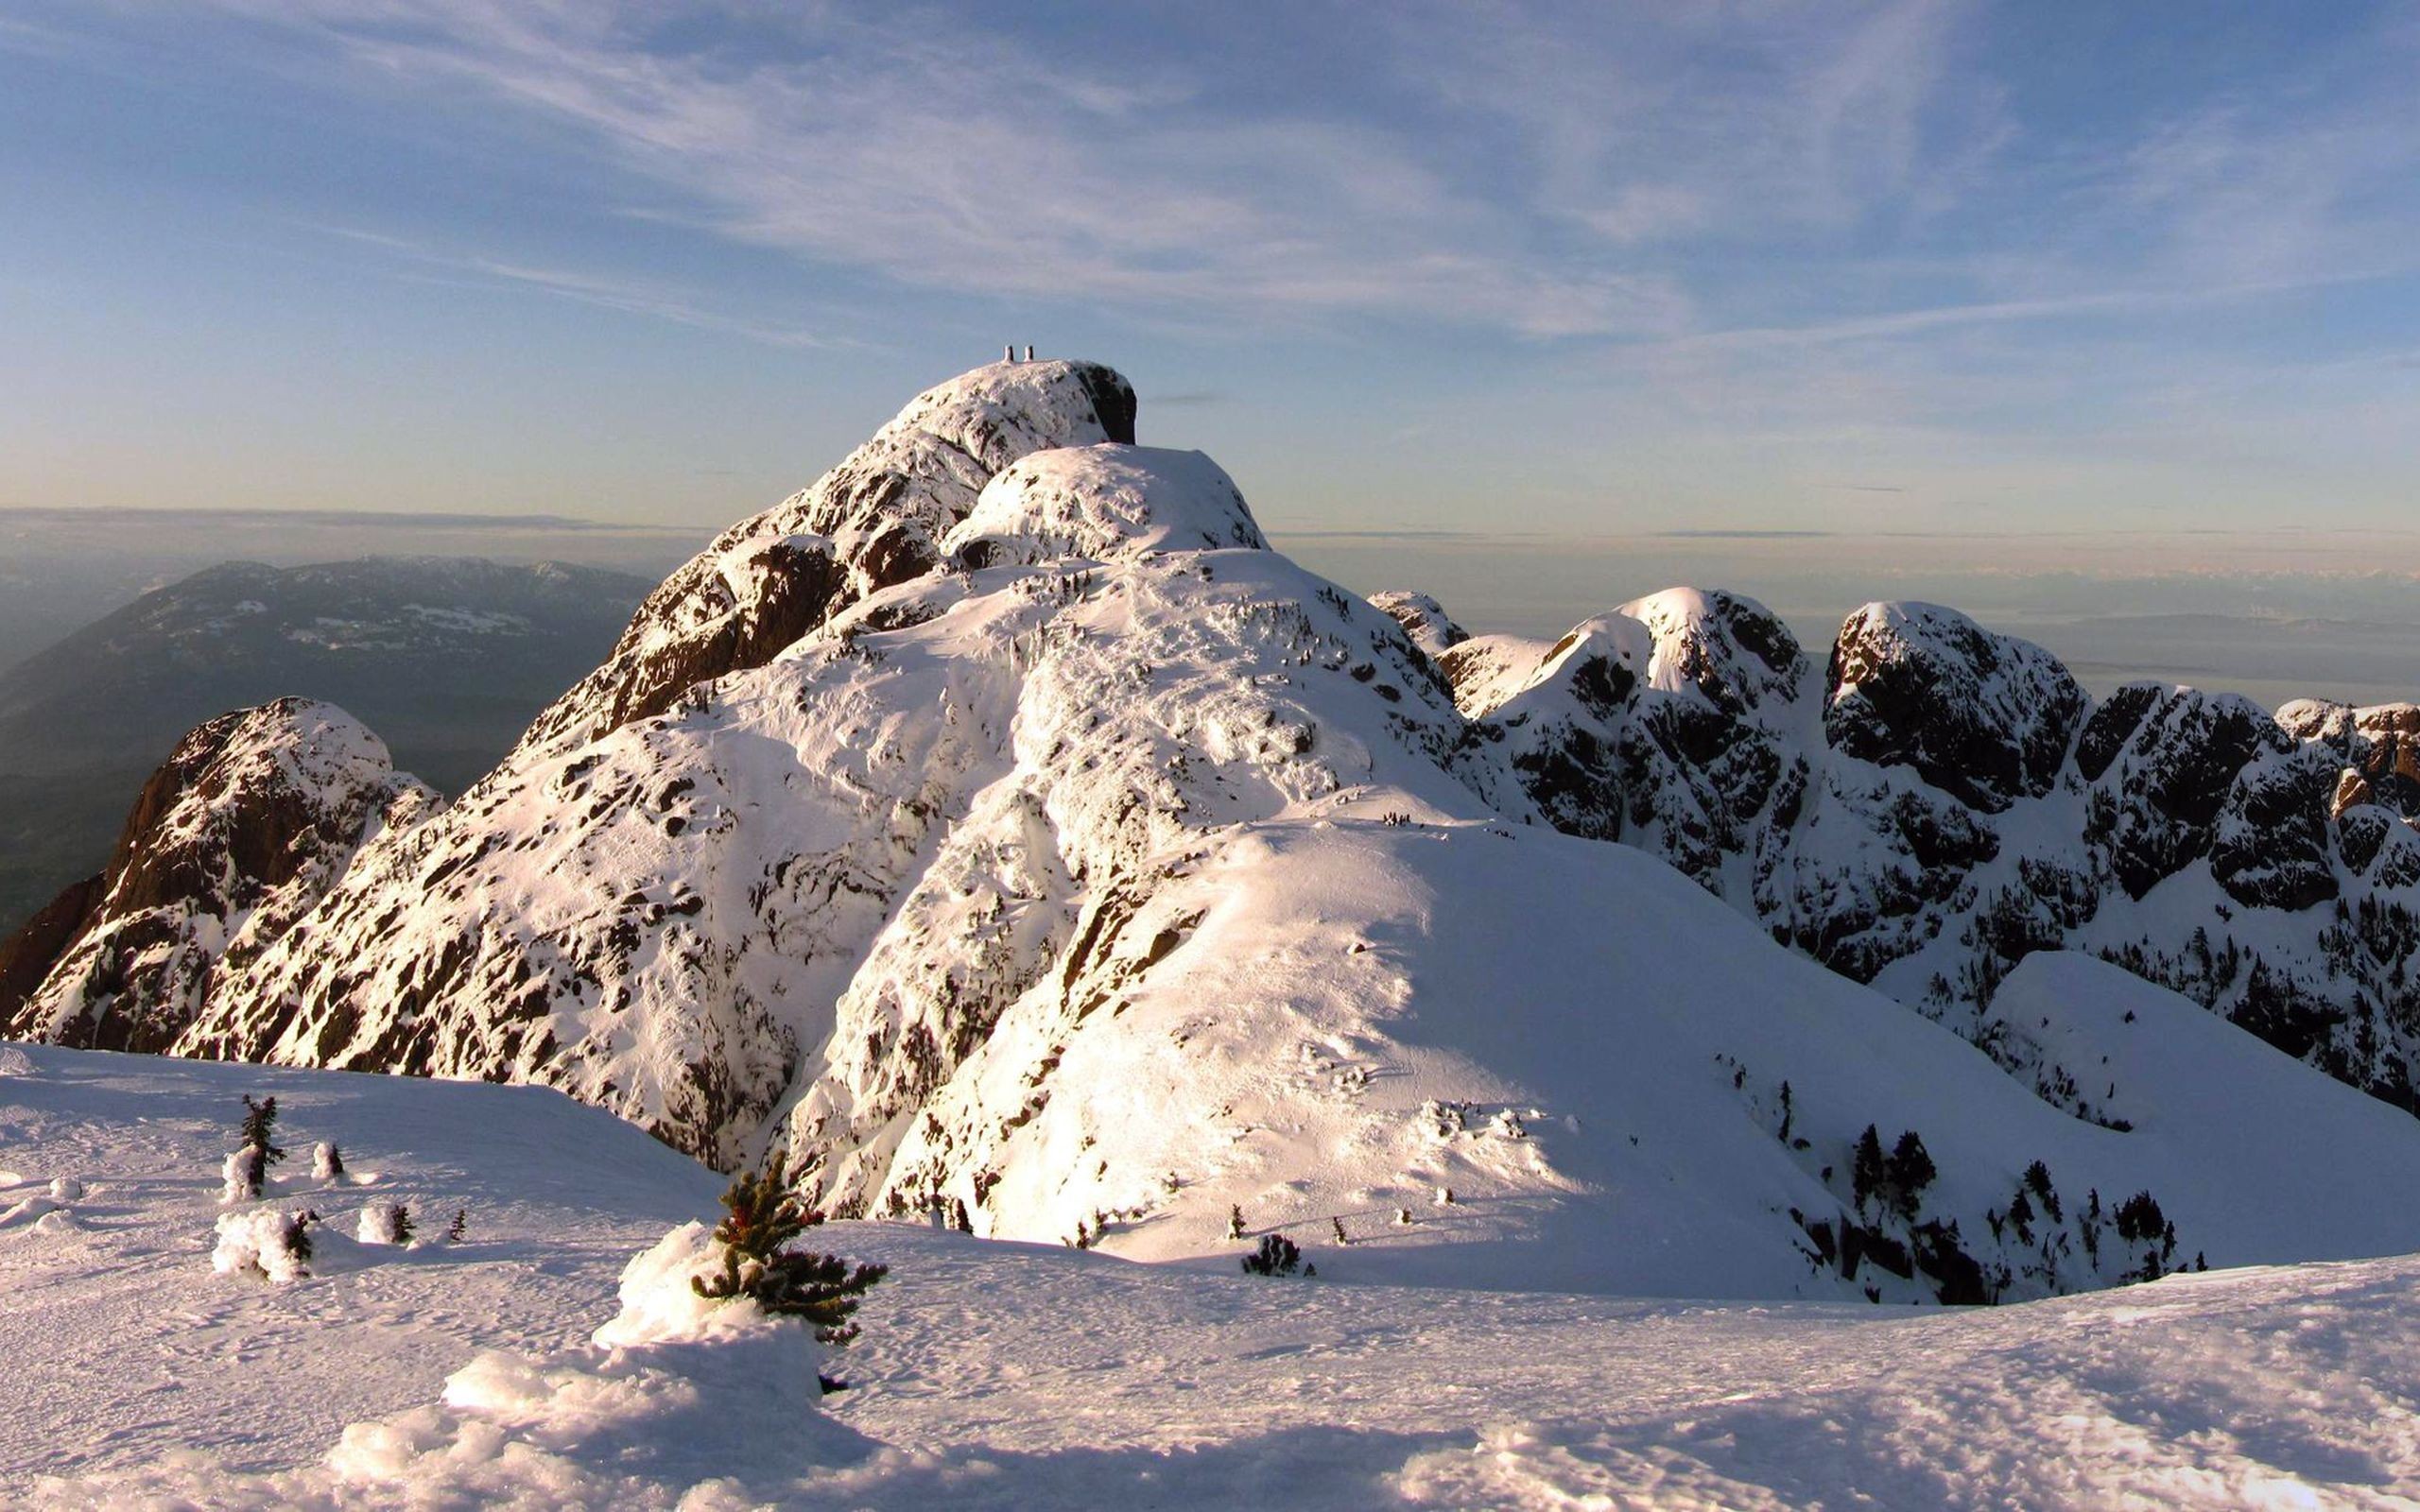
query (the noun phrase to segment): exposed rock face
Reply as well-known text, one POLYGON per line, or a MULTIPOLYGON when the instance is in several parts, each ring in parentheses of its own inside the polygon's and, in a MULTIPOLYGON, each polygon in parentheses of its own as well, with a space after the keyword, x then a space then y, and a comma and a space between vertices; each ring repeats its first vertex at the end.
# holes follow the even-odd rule
POLYGON ((2209 851, 2217 824, 2237 776, 2259 750, 2282 753, 2289 742, 2266 713, 2240 696, 2135 683, 2119 690, 2093 713, 2079 742, 2074 764, 2080 776, 2095 783, 2109 776, 2105 791, 2124 797, 2104 837, 2110 864, 2129 897, 2138 901, 2159 883, 2209 851))
POLYGON ((210 721, 193 731, 147 784, 104 874, 69 889, 9 943, 0 968, 9 994, 0 1004, 7 1035, 89 1048, 155 1052, 172 1046, 229 974, 240 972, 318 902, 361 845, 390 823, 408 823, 434 805, 434 794, 393 770, 381 742, 332 705, 285 698, 210 721))

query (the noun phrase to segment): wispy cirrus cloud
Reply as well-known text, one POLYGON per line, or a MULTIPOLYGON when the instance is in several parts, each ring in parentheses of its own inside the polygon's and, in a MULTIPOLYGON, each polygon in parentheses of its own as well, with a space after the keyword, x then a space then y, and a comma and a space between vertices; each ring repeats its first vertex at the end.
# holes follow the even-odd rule
POLYGON ((527 289, 553 297, 626 313, 651 317, 700 329, 733 335, 774 346, 828 349, 859 347, 862 343, 802 327, 771 324, 707 307, 695 295, 634 280, 521 264, 475 253, 448 251, 413 239, 354 227, 321 226, 314 228, 328 235, 387 251, 412 276, 527 289))
POLYGON ((450 91, 573 130, 653 188, 640 214, 683 219, 723 236, 942 290, 1276 322, 1369 315, 1486 327, 1532 337, 1678 335, 1702 318, 1689 272, 1666 252, 1677 236, 1843 219, 1926 172, 1955 8, 1932 0, 1845 7, 1820 19, 1690 6, 1639 12, 1512 6, 1311 13, 1305 27, 1271 25, 1261 47, 1328 49, 1328 88, 1239 104, 1262 73, 1279 68, 1238 25, 1184 56, 1011 37, 948 11, 582 5, 421 0, 210 0, 212 9, 313 43, 360 77, 407 89, 450 91))

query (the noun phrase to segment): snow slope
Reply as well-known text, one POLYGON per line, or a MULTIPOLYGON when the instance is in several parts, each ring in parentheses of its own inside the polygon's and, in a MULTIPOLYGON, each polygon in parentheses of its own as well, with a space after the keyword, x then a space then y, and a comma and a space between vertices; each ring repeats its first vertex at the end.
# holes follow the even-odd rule
MULTIPOLYGON (((1393 1287, 1364 1275, 1360 1251, 1323 1256, 1319 1279, 1248 1279, 1229 1260, 1149 1267, 1058 1247, 1000 1245, 904 1225, 834 1224, 821 1234, 833 1249, 893 1266, 861 1314, 866 1335, 832 1364, 852 1388, 816 1400, 802 1336, 679 1302, 717 1179, 621 1125, 546 1091, 33 1049, 0 1049, 0 1117, 9 1129, 10 1213, 0 1218, 0 1495, 54 1507, 1009 1507, 1077 1505, 1372 1507, 2409 1507, 2420 1474, 2420 1261, 2215 1271, 2091 1297, 1954 1313, 1794 1303, 1747 1307, 1393 1287), (470 1243, 384 1253, 337 1245, 322 1273, 282 1286, 210 1269, 216 1167, 240 1091, 274 1091, 291 1136, 339 1135, 365 1194, 472 1209, 470 1243), (84 1191, 30 1221, 60 1176, 84 1191)), ((334 1204, 305 1177, 277 1201, 334 1204)))
POLYGON ((136 1465, 199 1443, 225 1447, 238 1465, 276 1466, 313 1456, 348 1422, 421 1404, 475 1348, 557 1349, 595 1328, 624 1262, 671 1225, 711 1211, 719 1180, 636 1130, 552 1092, 14 1046, 0 1048, 0 1353, 18 1366, 0 1374, 0 1463, 16 1475, 89 1464, 136 1465), (268 1207, 316 1207, 343 1234, 370 1200, 408 1202, 424 1233, 440 1233, 458 1207, 468 1209, 466 1245, 388 1254, 355 1253, 291 1290, 216 1276, 210 1266, 222 1153, 232 1148, 244 1093, 276 1096, 288 1157, 268 1207), (311 1178, 311 1144, 325 1139, 339 1145, 349 1175, 333 1182, 311 1178), (82 1194, 45 1216, 32 1211, 60 1177, 81 1184, 82 1194))

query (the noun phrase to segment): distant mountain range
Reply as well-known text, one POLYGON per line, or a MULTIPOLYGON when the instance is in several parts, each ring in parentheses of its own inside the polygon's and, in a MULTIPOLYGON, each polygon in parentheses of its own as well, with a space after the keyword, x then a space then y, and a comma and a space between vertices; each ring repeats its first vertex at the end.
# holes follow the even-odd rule
MULTIPOLYGON (((2052 654, 1933 604, 1869 604, 1815 653, 1742 595, 1675 588, 1593 616, 1554 641, 1467 636, 1423 595, 1355 596, 1272 551, 1233 480, 1201 454, 1138 446, 1132 388, 1098 364, 994 364, 928 391, 809 489, 736 525, 646 595, 618 639, 462 797, 444 804, 344 711, 293 697, 201 723, 146 784, 111 863, 0 949, 0 1027, 65 1045, 556 1086, 726 1170, 782 1149, 819 1206, 1164 1260, 1222 1255, 1247 1232, 1340 1248, 1372 1279, 1672 1295, 1977 1302, 2071 1292, 2194 1267, 2418 1249, 2420 1018, 2420 710, 2252 702, 2144 683, 2095 699, 2052 654)), ((333 656, 385 645, 462 671, 517 608, 465 589, 360 613, 320 604, 274 636, 333 656)), ((203 666, 262 614, 225 592, 165 635, 203 666)))
POLYGON ((373 721, 401 761, 440 789, 458 791, 509 749, 530 717, 596 662, 650 584, 622 572, 551 563, 525 566, 458 558, 384 558, 288 568, 237 561, 212 567, 152 592, 0 673, 0 920, 13 926, 73 878, 98 870, 136 792, 191 728, 218 714, 292 694, 332 699, 373 721))

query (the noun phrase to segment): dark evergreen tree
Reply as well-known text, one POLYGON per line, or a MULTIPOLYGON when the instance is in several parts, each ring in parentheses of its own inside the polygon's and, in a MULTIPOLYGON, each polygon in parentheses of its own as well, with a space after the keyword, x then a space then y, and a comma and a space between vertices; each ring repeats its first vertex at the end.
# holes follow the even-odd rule
POLYGON ((2031 1245, 2033 1241, 2031 1226, 2034 1217, 2034 1210, 2027 1192, 2021 1186, 2014 1198, 2006 1215, 2007 1224, 2014 1229, 2021 1243, 2031 1245))
POLYGON ((243 1094, 242 1101, 247 1111, 238 1135, 244 1146, 260 1150, 263 1167, 283 1161, 288 1152, 274 1143, 274 1127, 278 1115, 276 1098, 271 1096, 255 1101, 250 1094, 243 1094))
POLYGON ((1852 1187, 1854 1203, 1861 1210, 1882 1190, 1888 1178, 1886 1162, 1876 1125, 1870 1124, 1857 1141, 1852 1160, 1852 1187))
POLYGON ((445 1241, 450 1244, 458 1244, 465 1241, 467 1228, 467 1208, 458 1208, 445 1231, 445 1241))
POLYGON ((416 1227, 406 1205, 398 1202, 392 1207, 389 1228, 391 1243, 401 1246, 409 1244, 416 1232, 416 1227))
POLYGON ((308 1226, 318 1217, 316 1213, 305 1211, 285 1213, 280 1217, 278 1238, 281 1245, 299 1265, 305 1264, 313 1258, 314 1248, 308 1226))
POLYGON ((2168 1225, 2157 1203, 2147 1191, 2141 1192, 2120 1203, 2115 1212, 2116 1225, 2120 1237, 2130 1243, 2143 1243, 2159 1239, 2168 1225))
POLYGON ((1270 1233, 1263 1236, 1254 1254, 1242 1258, 1241 1264, 1245 1273, 1264 1276, 1294 1275, 1302 1264, 1299 1247, 1282 1234, 1270 1233))
POLYGON ((1893 1207, 1905 1218, 1912 1220, 1917 1212, 1921 1192, 1933 1181, 1937 1174, 1935 1165, 1915 1131, 1904 1131, 1888 1160, 1887 1178, 1893 1207))
POLYGON ((786 1158, 776 1153, 757 1175, 738 1175, 721 1199, 727 1213, 713 1233, 722 1247, 720 1270, 691 1278, 698 1296, 718 1300, 747 1297, 771 1314, 803 1318, 814 1327, 816 1339, 829 1345, 843 1346, 858 1335, 859 1328, 849 1320, 865 1294, 889 1272, 885 1265, 863 1263, 853 1266, 838 1256, 786 1247, 792 1240, 824 1221, 824 1214, 807 1206, 788 1185, 786 1158))
POLYGON ((1232 1205, 1227 1231, 1227 1237, 1232 1240, 1238 1240, 1245 1237, 1245 1222, 1238 1204, 1232 1205))

